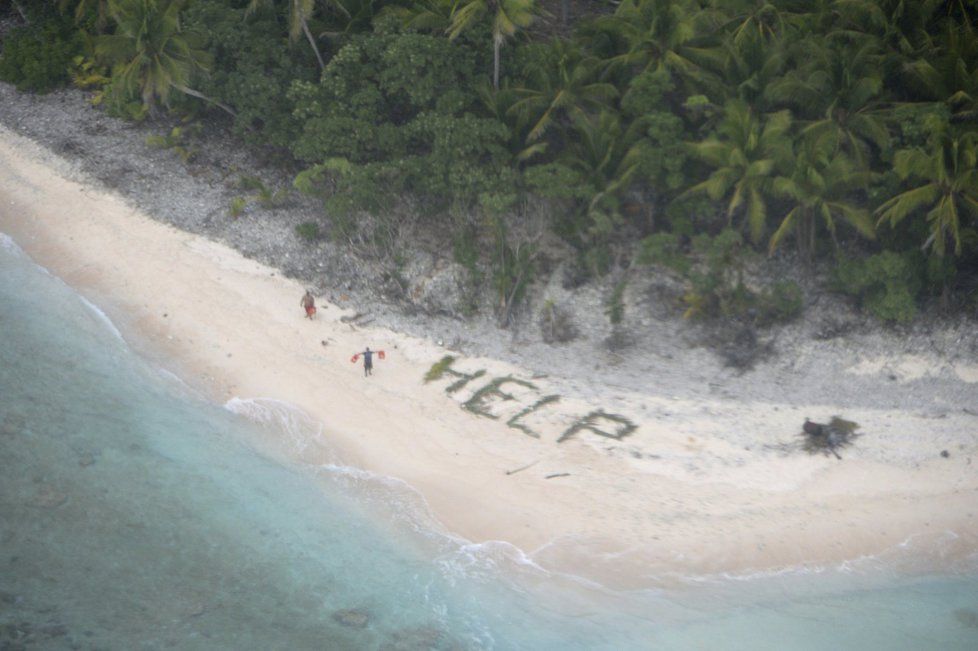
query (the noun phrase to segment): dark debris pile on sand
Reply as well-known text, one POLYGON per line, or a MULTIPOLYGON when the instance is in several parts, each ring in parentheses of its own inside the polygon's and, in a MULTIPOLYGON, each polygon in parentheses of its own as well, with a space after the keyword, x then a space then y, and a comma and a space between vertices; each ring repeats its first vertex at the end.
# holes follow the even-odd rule
MULTIPOLYGON (((487 303, 474 317, 461 317, 464 274, 444 245, 409 218, 397 236, 405 264, 395 271, 391 261, 362 243, 330 238, 330 221, 319 202, 290 190, 294 169, 267 163, 268 156, 235 143, 217 117, 194 137, 189 162, 175 150, 147 144, 147 137, 167 134, 172 125, 124 123, 91 106, 82 91, 66 90, 40 96, 20 93, 0 82, 0 124, 43 145, 68 163, 73 178, 117 192, 148 215, 184 230, 219 240, 315 289, 318 294, 374 318, 375 324, 438 341, 464 355, 484 355, 512 362, 548 377, 564 393, 610 404, 621 389, 678 397, 735 399, 794 404, 826 403, 840 407, 914 408, 936 416, 978 401, 975 384, 965 383, 950 370, 954 363, 978 364, 978 330, 972 322, 920 325, 897 332, 884 330, 837 297, 808 288, 805 317, 786 327, 759 333, 746 324, 727 324, 732 335, 719 353, 702 346, 712 332, 679 319, 674 304, 682 292, 676 280, 641 269, 628 272, 624 325, 612 329, 605 310, 613 279, 568 289, 563 268, 556 260, 541 275, 509 330, 499 329, 487 303), (877 372, 858 374, 845 371, 863 359, 895 359, 902 355, 932 357, 938 370, 925 377, 906 377, 884 366, 877 372), (576 337, 564 343, 547 336, 545 311, 556 307, 576 337), (274 207, 263 207, 241 180, 256 177, 271 191, 279 191, 286 199, 274 207), (327 236, 309 243, 297 235, 296 226, 314 221, 327 236), (231 207, 235 199, 245 205, 235 218, 231 207)), ((791 278, 797 270, 786 261, 780 274, 791 278)))

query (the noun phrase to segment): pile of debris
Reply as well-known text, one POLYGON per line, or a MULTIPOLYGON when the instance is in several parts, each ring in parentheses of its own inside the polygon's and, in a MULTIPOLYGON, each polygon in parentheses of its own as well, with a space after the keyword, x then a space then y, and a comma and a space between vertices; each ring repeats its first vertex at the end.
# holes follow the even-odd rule
POLYGON ((856 431, 859 427, 857 423, 845 420, 837 416, 833 416, 828 424, 817 423, 806 418, 801 435, 805 438, 802 448, 810 453, 820 452, 825 455, 832 454, 838 459, 842 459, 837 450, 851 444, 859 435, 856 431))

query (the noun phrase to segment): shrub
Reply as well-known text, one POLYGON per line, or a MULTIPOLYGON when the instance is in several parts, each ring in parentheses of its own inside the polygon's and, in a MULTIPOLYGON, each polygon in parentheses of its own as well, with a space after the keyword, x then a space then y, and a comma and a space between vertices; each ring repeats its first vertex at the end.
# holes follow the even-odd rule
POLYGON ((743 281, 743 269, 751 252, 744 248, 741 236, 729 228, 714 237, 704 234, 693 238, 691 252, 684 251, 684 237, 669 233, 658 233, 643 239, 640 244, 637 260, 640 264, 659 264, 675 271, 687 282, 687 290, 683 298, 686 305, 685 317, 708 320, 720 318, 740 319, 746 317, 760 326, 789 321, 801 313, 803 305, 801 289, 795 282, 781 281, 759 292, 749 289, 743 281))
POLYGON ((641 264, 658 264, 664 266, 684 275, 690 270, 691 260, 682 250, 682 241, 680 236, 674 233, 661 232, 649 236, 641 240, 637 255, 637 261, 641 264))
POLYGON ((578 337, 578 331, 567 311, 555 304, 553 300, 548 299, 545 303, 541 312, 539 323, 543 340, 547 344, 560 343, 566 343, 578 337))
POLYGON ((238 183, 238 187, 243 190, 255 192, 254 199, 261 207, 268 209, 273 209, 281 207, 287 203, 289 191, 286 187, 275 190, 266 186, 260 178, 253 176, 245 176, 240 178, 238 183))
POLYGON ((223 0, 196 0, 187 7, 183 17, 185 30, 206 34, 205 48, 212 61, 208 73, 199 77, 197 90, 234 107, 237 115, 234 119, 233 131, 246 141, 286 148, 293 139, 299 124, 292 114, 293 106, 287 96, 288 87, 294 80, 312 81, 319 70, 309 47, 289 47, 284 43, 281 28, 274 11, 262 9, 246 18, 242 2, 230 3, 223 0))
POLYGON ((842 259, 835 271, 833 282, 836 289, 858 298, 863 306, 872 314, 883 321, 905 323, 913 319, 917 311, 916 300, 921 288, 921 279, 924 275, 922 266, 924 262, 921 253, 914 251, 901 253, 886 251, 863 259, 842 259))
POLYGON ((699 235, 692 240, 693 251, 697 264, 692 265, 686 275, 691 286, 684 299, 688 306, 684 316, 688 318, 706 318, 740 316, 753 307, 753 295, 743 283, 743 269, 748 251, 744 249, 742 237, 735 230, 727 229, 713 237, 707 234, 699 235))
POLYGON ((317 240, 321 237, 321 232, 318 224, 314 222, 305 222, 295 226, 295 232, 300 239, 310 242, 317 240))
POLYGON ((314 164, 317 178, 307 180, 334 184, 332 196, 327 199, 327 210, 334 215, 364 211, 376 214, 387 210, 407 192, 428 202, 426 213, 439 214, 448 207, 468 209, 482 196, 504 194, 517 184, 516 172, 509 168, 508 131, 503 122, 473 113, 479 102, 474 79, 481 75, 476 71, 474 53, 460 41, 450 41, 442 37, 401 31, 388 22, 380 22, 374 33, 353 35, 329 61, 318 83, 299 81, 292 84, 288 97, 295 107, 294 116, 300 123, 290 150, 299 160, 314 164))
POLYGON ((759 295, 757 303, 757 320, 760 325, 766 325, 790 321, 799 315, 803 308, 803 299, 801 289, 794 281, 778 281, 759 295))
POLYGON ((76 55, 72 60, 69 70, 73 86, 85 90, 94 90, 97 94, 97 99, 92 102, 98 104, 101 100, 101 93, 110 80, 108 71, 105 67, 97 63, 93 58, 82 55, 76 55))
POLYGON ((248 202, 247 198, 243 197, 235 197, 231 199, 229 206, 229 215, 233 218, 238 218, 244 211, 248 202))
POLYGON ((150 135, 146 139, 147 144, 154 147, 170 150, 177 154, 185 164, 195 158, 198 152, 198 147, 189 144, 188 139, 196 136, 202 128, 199 123, 193 123, 184 127, 177 126, 172 128, 168 134, 162 135, 150 135))
POLYGON ((606 307, 605 312, 609 319, 610 323, 614 326, 620 325, 624 321, 625 307, 623 298, 627 283, 624 279, 615 284, 609 297, 606 307))
POLYGON ((61 18, 51 18, 43 22, 12 30, 3 40, 3 52, 0 58, 0 79, 13 84, 21 91, 48 92, 64 85, 69 81, 69 69, 74 58, 83 53, 84 43, 81 35, 68 20, 61 18))

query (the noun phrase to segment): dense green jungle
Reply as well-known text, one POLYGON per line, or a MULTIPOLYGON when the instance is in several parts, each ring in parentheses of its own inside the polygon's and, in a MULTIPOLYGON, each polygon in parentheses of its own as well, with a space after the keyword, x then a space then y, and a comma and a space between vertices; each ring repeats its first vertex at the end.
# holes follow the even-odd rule
MULTIPOLYGON (((91 0, 10 0, 5 6, 0 78, 27 92, 40 93, 71 85, 86 89, 103 109, 131 120, 170 120, 174 147, 195 128, 222 128, 295 172, 295 190, 322 198, 327 235, 358 228, 358 214, 393 220, 409 204, 461 265, 484 277, 507 314, 533 280, 544 241, 520 228, 530 214, 547 216, 547 237, 561 245, 579 283, 624 268, 640 273, 668 269, 688 286, 679 309, 692 319, 750 315, 759 323, 790 319, 801 310, 800 288, 786 278, 746 279, 768 257, 782 257, 802 270, 800 278, 846 295, 883 322, 907 323, 921 315, 978 314, 978 3, 974 0, 91 0)), ((321 237, 315 224, 298 235, 321 237)), ((612 295, 608 317, 617 316, 612 295)))

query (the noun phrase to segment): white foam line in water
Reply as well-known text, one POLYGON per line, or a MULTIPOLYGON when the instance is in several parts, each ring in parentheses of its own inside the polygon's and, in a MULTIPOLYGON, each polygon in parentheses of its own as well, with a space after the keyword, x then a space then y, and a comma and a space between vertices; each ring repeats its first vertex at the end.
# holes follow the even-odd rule
POLYGON ((203 398, 204 396, 200 391, 189 384, 182 378, 175 373, 161 366, 155 365, 152 367, 163 377, 181 390, 196 398, 203 398))
MULTIPOLYGON (((501 549, 506 549, 506 555, 519 565, 538 567, 523 551, 503 541, 492 541, 485 543, 475 543, 448 532, 433 514, 429 504, 421 492, 407 482, 399 478, 380 474, 361 468, 337 463, 324 463, 309 466, 316 471, 382 488, 381 503, 393 518, 405 522, 418 534, 434 538, 448 544, 453 549, 442 557, 444 569, 451 569, 452 557, 459 556, 469 559, 459 565, 475 563, 475 557, 483 553, 489 556, 501 549)), ((324 426, 296 405, 272 398, 249 398, 233 397, 224 404, 225 409, 260 424, 281 428, 289 434, 299 452, 308 444, 309 436, 320 437, 324 426)))
POLYGON ((423 500, 423 497, 420 492, 408 483, 398 478, 390 476, 378 474, 371 471, 356 467, 337 464, 321 464, 319 468, 335 474, 348 476, 359 480, 379 483, 389 487, 403 488, 413 493, 423 500))
POLYGON ((84 305, 95 314, 96 318, 101 321, 114 336, 120 341, 125 342, 125 341, 121 333, 109 317, 98 307, 82 295, 81 294, 77 294, 84 305))
MULTIPOLYGON (((401 479, 356 467, 338 464, 322 464, 317 468, 332 474, 382 486, 388 489, 403 491, 417 504, 417 511, 406 519, 417 533, 436 537, 449 545, 450 549, 435 560, 436 564, 441 567, 446 578, 455 579, 463 576, 468 577, 496 569, 500 560, 549 576, 553 574, 541 566, 523 550, 510 542, 501 540, 490 540, 477 543, 447 530, 434 515, 424 495, 409 483, 401 479)), ((395 513, 404 514, 404 509, 397 509, 395 513)), ((406 494, 402 499, 408 499, 406 494)))
POLYGON ((12 253, 17 256, 26 258, 32 262, 34 266, 49 276, 56 279, 73 293, 120 342, 125 343, 125 340, 113 321, 97 306, 72 287, 66 283, 59 277, 51 273, 47 268, 33 260, 9 235, 0 232, 0 247, 12 253))
POLYGON ((686 575, 674 574, 668 575, 693 583, 710 583, 732 581, 745 582, 790 575, 799 575, 822 574, 828 570, 827 566, 802 564, 794 566, 787 566, 763 570, 750 570, 742 572, 725 572, 703 575, 686 575))
MULTIPOLYGON (((315 471, 381 488, 383 492, 379 497, 381 505, 394 519, 405 523, 417 534, 447 543, 455 549, 463 549, 474 544, 448 532, 434 515, 424 495, 408 482, 396 477, 380 474, 361 468, 334 462, 309 465, 315 471)), ((321 440, 324 429, 324 425, 294 404, 271 398, 249 398, 233 397, 223 405, 226 410, 245 417, 261 425, 276 427, 286 432, 297 452, 302 452, 312 439, 321 440)), ((527 558, 521 550, 513 554, 514 558, 527 558)), ((370 495, 368 490, 365 499, 377 499, 378 495, 370 495)))
POLYGON ((423 494, 408 482, 396 477, 378 474, 361 468, 333 463, 325 463, 314 467, 319 471, 323 471, 336 478, 343 478, 367 485, 383 488, 384 493, 379 500, 381 505, 392 519, 406 523, 414 532, 427 538, 433 538, 438 541, 452 541, 452 535, 435 516, 423 494))
POLYGON ((461 537, 449 534, 449 538, 458 546, 449 556, 442 559, 445 563, 451 564, 460 561, 469 565, 483 565, 489 567, 495 567, 496 559, 501 557, 517 565, 534 569, 546 575, 550 574, 547 570, 539 565, 519 547, 503 540, 490 540, 477 543, 468 540, 461 537))
POLYGON ((272 398, 248 398, 232 397, 223 405, 226 410, 245 417, 259 424, 277 426, 287 433, 297 451, 303 452, 311 442, 322 441, 323 425, 296 405, 272 398))
MULTIPOLYGON (((706 575, 670 575, 695 583, 723 581, 748 581, 797 574, 820 574, 832 571, 846 574, 865 573, 869 570, 878 569, 883 566, 899 569, 900 561, 914 561, 919 559, 920 549, 916 548, 917 540, 932 537, 926 533, 915 533, 898 543, 875 554, 867 554, 844 560, 834 565, 811 564, 805 563, 795 565, 756 570, 751 569, 735 573, 724 572, 706 575)), ((960 538, 955 531, 945 530, 928 546, 941 554, 946 552, 944 546, 960 538)))

